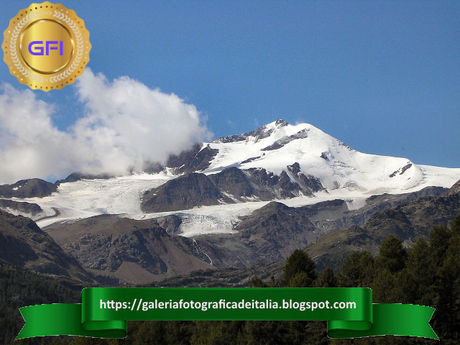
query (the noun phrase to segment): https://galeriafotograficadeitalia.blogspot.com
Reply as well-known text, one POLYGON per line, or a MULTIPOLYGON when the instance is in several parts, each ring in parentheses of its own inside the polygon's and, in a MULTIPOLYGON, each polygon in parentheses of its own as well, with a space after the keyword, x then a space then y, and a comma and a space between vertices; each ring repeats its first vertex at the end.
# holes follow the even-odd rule
POLYGON ((75 12, 60 4, 53 4, 49 2, 38 4, 32 4, 27 8, 21 10, 11 19, 8 27, 4 32, 4 40, 2 46, 5 62, 8 66, 11 74, 17 78, 20 83, 28 86, 32 89, 39 89, 47 92, 54 89, 61 89, 67 85, 73 84, 78 77, 83 74, 85 68, 89 61, 89 53, 91 49, 89 38, 89 32, 86 28, 83 20, 77 16, 75 12))

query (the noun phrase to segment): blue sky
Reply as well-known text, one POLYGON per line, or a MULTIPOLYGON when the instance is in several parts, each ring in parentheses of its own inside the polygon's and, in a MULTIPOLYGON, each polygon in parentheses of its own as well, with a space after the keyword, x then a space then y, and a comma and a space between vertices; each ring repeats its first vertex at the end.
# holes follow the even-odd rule
MULTIPOLYGON (((153 89, 158 88, 165 93, 173 93, 196 107, 207 119, 207 127, 216 137, 244 132, 280 118, 292 123, 301 122, 310 123, 362 152, 405 157, 417 163, 460 168, 460 1, 197 1, 78 1, 61 2, 85 20, 92 45, 89 67, 95 74, 103 73, 109 81, 126 75, 153 89)), ((72 86, 59 91, 47 92, 33 91, 37 98, 56 105, 53 123, 63 131, 82 115, 82 104, 78 101, 76 87, 72 86)), ((31 2, 19 0, 1 3, 0 24, 6 29, 10 19, 31 2)), ((5 63, 0 65, 0 80, 10 84, 20 91, 26 89, 10 75, 5 63)))

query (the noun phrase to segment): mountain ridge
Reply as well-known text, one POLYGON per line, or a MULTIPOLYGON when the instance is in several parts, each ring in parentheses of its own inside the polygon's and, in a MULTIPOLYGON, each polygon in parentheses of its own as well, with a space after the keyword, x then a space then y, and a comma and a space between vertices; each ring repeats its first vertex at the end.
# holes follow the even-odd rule
MULTIPOLYGON (((3 210, 7 203, 19 209, 16 213, 36 219, 41 227, 46 227, 56 222, 71 221, 103 214, 122 214, 133 219, 155 218, 165 214, 180 213, 180 217, 189 219, 180 225, 180 234, 185 235, 195 233, 199 224, 203 218, 209 226, 203 231, 233 233, 233 224, 238 221, 238 217, 247 215, 271 201, 281 201, 297 207, 334 199, 351 200, 346 204, 352 208, 372 195, 411 193, 432 186, 450 188, 460 177, 460 169, 432 167, 414 164, 409 159, 365 154, 355 150, 310 124, 300 124, 292 125, 281 119, 246 133, 219 138, 209 143, 196 144, 189 150, 170 157, 165 167, 151 163, 151 173, 137 174, 115 177, 105 174, 95 176, 75 173, 56 183, 50 192, 29 195, 19 198, 12 196, 3 198, 3 210), (12 205, 13 201, 34 204, 27 214, 25 205, 12 205), (223 210, 227 205, 230 212, 223 210)), ((8 185, 9 192, 16 187, 8 185)))

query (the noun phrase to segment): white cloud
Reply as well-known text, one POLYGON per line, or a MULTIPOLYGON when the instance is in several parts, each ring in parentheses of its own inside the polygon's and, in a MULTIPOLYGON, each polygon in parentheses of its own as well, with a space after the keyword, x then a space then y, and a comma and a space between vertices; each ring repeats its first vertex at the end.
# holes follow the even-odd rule
POLYGON ((193 142, 209 139, 211 135, 203 122, 203 118, 194 105, 187 104, 175 94, 166 94, 157 89, 152 90, 143 84, 127 77, 122 77, 111 82, 101 74, 95 75, 88 68, 76 83, 79 100, 85 103, 85 114, 66 132, 60 130, 52 123, 53 106, 37 99, 31 90, 19 91, 8 85, 3 85, 0 99, 0 183, 10 183, 22 178, 38 177, 45 178, 50 176, 63 177, 72 172, 126 174, 131 170, 142 171, 145 162, 157 162, 164 163, 171 153, 178 153, 190 147, 193 142))

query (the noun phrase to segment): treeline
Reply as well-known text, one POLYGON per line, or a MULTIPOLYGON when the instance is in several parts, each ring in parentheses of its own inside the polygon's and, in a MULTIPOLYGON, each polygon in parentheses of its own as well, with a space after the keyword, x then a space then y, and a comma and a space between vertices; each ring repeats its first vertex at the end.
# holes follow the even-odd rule
MULTIPOLYGON (((0 259, 0 344, 11 344, 18 334, 24 323, 23 319, 19 311, 19 308, 30 305, 52 303, 81 303, 81 290, 83 287, 67 281, 42 276, 38 274, 9 264, 0 259)), ((29 344, 37 344, 41 341, 37 339, 29 344)))
MULTIPOLYGON (((425 305, 437 308, 430 323, 443 344, 460 344, 460 214, 449 226, 436 227, 430 232, 428 240, 420 239, 408 250, 398 238, 391 236, 381 243, 378 256, 374 257, 368 252, 353 253, 344 261, 339 274, 328 268, 318 273, 312 260, 304 251, 296 250, 287 260, 282 279, 265 282, 257 278, 252 279, 254 287, 371 287, 373 291, 373 302, 378 303, 401 303, 425 305)), ((234 321, 164 322, 128 322, 128 338, 120 340, 109 340, 75 337, 44 338, 45 343, 58 344, 234 344, 398 344, 435 344, 435 341, 419 338, 390 336, 344 340, 332 340, 327 337, 325 322, 234 321)), ((11 303, 11 293, 6 300, 2 298, 2 309, 6 303, 10 309, 32 303, 11 303)), ((20 294, 25 293, 26 285, 21 283, 20 294)), ((33 285, 28 288, 31 295, 35 289, 33 285)), ((21 344, 34 343, 25 340, 16 343, 21 344)), ((73 300, 74 295, 69 291, 68 299, 73 300)), ((50 298, 50 303, 59 301, 50 298)), ((0 313, 3 321, 4 315, 0 313)))

